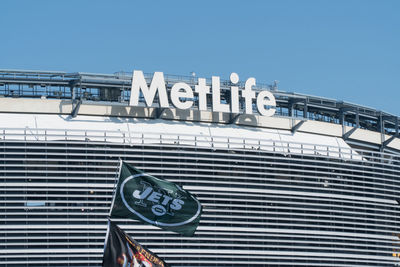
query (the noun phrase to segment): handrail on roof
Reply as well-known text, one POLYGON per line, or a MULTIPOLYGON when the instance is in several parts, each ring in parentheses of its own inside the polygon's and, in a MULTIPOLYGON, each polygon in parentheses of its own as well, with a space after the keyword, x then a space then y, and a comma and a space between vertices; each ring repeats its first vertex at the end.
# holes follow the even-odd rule
POLYGON ((60 71, 49 71, 31 70, 20 70, 4 69, 0 69, 0 73, 18 74, 49 74, 53 75, 56 74, 60 75, 64 75, 68 72, 60 71))
POLYGON ((75 129, 28 128, 5 128, 0 128, 0 141, 10 141, 15 140, 19 137, 26 141, 32 140, 39 141, 66 141, 103 142, 111 144, 119 143, 138 144, 137 141, 144 144, 144 140, 151 141, 155 144, 161 144, 186 145, 190 144, 196 147, 235 150, 239 149, 252 150, 259 150, 268 152, 281 152, 285 154, 302 154, 332 157, 347 160, 362 161, 377 160, 385 164, 395 164, 400 165, 400 156, 390 153, 366 150, 340 146, 316 144, 300 142, 295 142, 287 140, 267 140, 256 138, 191 134, 181 133, 141 132, 133 132, 117 130, 97 130, 75 129))

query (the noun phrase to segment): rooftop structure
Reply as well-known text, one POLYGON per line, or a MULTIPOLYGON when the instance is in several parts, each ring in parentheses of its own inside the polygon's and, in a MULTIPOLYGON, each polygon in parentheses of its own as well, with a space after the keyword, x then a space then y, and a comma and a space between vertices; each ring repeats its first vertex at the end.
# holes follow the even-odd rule
MULTIPOLYGON (((0 70, 0 96, 11 97, 69 99, 79 104, 83 101, 98 102, 113 102, 113 104, 128 105, 130 93, 132 73, 118 72, 114 74, 73 73, 46 71, 12 70, 0 70)), ((399 117, 389 113, 371 108, 350 103, 326 98, 287 92, 277 90, 276 84, 272 85, 258 83, 253 89, 254 91, 271 90, 276 98, 277 106, 275 116, 297 118, 303 120, 309 120, 322 121, 347 126, 379 132, 382 134, 382 142, 379 148, 382 152, 394 138, 399 136, 399 117), (388 140, 383 135, 390 135, 388 140)), ((193 76, 164 75, 168 91, 172 84, 181 81, 194 86, 197 79, 193 76)), ((227 101, 228 94, 224 94, 229 88, 230 81, 221 81, 221 101, 227 101)), ((349 139, 353 132, 347 132, 343 134, 344 139, 349 139)), ((146 74, 146 80, 151 81, 152 74, 146 74)), ((297 130, 301 125, 293 125, 293 131, 297 130)), ((207 79, 208 84, 212 82, 207 79)), ((232 117, 231 123, 235 121, 232 117)), ((238 85, 242 88, 243 84, 238 85)))

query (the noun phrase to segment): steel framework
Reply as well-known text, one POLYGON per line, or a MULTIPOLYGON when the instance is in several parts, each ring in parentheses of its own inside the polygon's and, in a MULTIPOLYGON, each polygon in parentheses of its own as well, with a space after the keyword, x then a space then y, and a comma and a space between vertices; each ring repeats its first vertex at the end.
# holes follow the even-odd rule
MULTIPOLYGON (((7 97, 40 97, 66 99, 73 99, 78 107, 81 101, 118 102, 124 105, 128 105, 130 93, 132 75, 130 73, 120 72, 113 74, 74 73, 41 71, 0 70, 0 95, 7 97)), ((394 138, 399 136, 399 117, 389 113, 358 105, 326 98, 279 91, 273 85, 259 84, 253 89, 257 91, 268 90, 273 91, 277 102, 277 112, 275 116, 279 116, 312 120, 322 121, 354 127, 354 130, 358 128, 365 129, 391 135, 392 139, 386 140, 382 139, 381 149, 384 149, 394 138)), ((168 91, 175 82, 185 82, 194 87, 197 81, 196 77, 189 76, 164 75, 168 91)), ((224 92, 230 90, 230 81, 221 81, 222 101, 226 101, 224 92)), ((344 139, 348 139, 351 133, 343 133, 344 139)), ((146 73, 146 79, 150 82, 152 75, 146 73)), ((211 81, 207 80, 207 84, 211 85, 211 81)), ((243 88, 243 84, 238 85, 243 88)))

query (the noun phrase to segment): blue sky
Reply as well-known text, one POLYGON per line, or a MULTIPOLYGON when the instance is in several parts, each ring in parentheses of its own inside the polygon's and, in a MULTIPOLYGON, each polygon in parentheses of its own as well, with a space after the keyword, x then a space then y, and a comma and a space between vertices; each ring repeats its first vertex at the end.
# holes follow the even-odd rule
POLYGON ((71 72, 111 73, 136 69, 147 72, 162 71, 169 74, 189 75, 193 70, 200 77, 220 76, 228 80, 230 72, 237 72, 242 80, 254 76, 258 82, 269 83, 279 79, 279 88, 286 91, 326 97, 360 104, 400 115, 400 0, 330 0, 224 1, 67 1, 17 1, 6 0, 0 2, 0 69, 57 70, 71 72))

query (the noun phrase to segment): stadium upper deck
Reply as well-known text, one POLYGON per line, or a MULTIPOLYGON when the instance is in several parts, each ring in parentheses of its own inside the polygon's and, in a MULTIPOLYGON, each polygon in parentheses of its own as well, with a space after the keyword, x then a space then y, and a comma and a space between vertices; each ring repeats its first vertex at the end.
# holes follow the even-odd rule
MULTIPOLYGON (((132 74, 122 72, 110 74, 74 73, 43 71, 10 70, 0 70, 0 96, 18 98, 33 98, 71 100, 71 116, 76 115, 82 103, 91 104, 99 103, 113 105, 128 106, 132 78, 132 74)), ((299 130, 305 121, 318 121, 330 123, 342 126, 342 138, 350 143, 360 145, 354 138, 353 133, 358 129, 362 129, 380 133, 380 143, 367 146, 375 150, 399 152, 390 148, 389 144, 399 136, 399 117, 379 110, 350 103, 319 97, 285 92, 277 90, 276 86, 258 83, 253 89, 255 91, 270 90, 276 98, 276 112, 274 116, 294 119, 290 127, 292 132, 299 130)), ((170 90, 172 85, 177 82, 184 82, 194 87, 198 77, 188 76, 165 75, 166 89, 170 90)), ((228 102, 230 81, 221 81, 221 102, 228 102)), ((219 122, 242 124, 238 120, 239 115, 229 114, 229 118, 219 122)), ((156 108, 155 117, 161 117, 162 109, 156 108)), ((145 74, 146 80, 150 81, 153 74, 145 74)), ((245 84, 241 83, 238 87, 243 88, 245 84)), ((211 80, 207 80, 207 84, 211 84, 211 80)), ((180 120, 185 120, 181 115, 180 120)))

